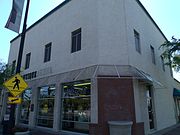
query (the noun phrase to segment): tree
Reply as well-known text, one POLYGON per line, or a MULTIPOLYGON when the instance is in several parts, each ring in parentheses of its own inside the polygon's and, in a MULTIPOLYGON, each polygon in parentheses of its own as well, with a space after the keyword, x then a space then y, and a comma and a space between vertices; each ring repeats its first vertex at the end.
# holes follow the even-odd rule
POLYGON ((175 71, 179 72, 180 70, 180 39, 175 39, 177 38, 172 37, 171 41, 166 41, 159 47, 165 50, 164 51, 162 55, 162 57, 168 60, 168 63, 167 61, 166 65, 170 65, 171 67, 175 69, 175 71))
POLYGON ((1 59, 0 62, 0 90, 3 86, 4 81, 8 79, 12 74, 11 73, 11 66, 8 65, 3 62, 2 61, 1 59))

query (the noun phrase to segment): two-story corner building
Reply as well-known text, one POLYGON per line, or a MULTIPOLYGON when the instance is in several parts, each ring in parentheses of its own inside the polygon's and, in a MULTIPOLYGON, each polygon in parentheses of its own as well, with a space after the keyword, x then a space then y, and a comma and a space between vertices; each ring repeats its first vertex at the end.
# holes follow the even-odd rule
MULTIPOLYGON (((173 95, 174 87, 177 91, 179 88, 172 77, 170 68, 164 65, 164 61, 161 56, 162 50, 157 49, 167 39, 143 6, 138 0, 66 0, 27 29, 21 69, 21 74, 28 83, 29 87, 22 95, 23 101, 16 111, 16 122, 26 125, 32 128, 38 128, 54 132, 65 132, 71 135, 76 133, 81 134, 83 133, 93 135, 109 135, 108 121, 132 121, 132 135, 139 135, 149 134, 173 125, 177 123, 179 110, 175 107, 178 103, 178 98, 175 104, 173 95)), ((11 41, 11 46, 9 56, 9 63, 15 67, 17 60, 21 34, 11 41)))

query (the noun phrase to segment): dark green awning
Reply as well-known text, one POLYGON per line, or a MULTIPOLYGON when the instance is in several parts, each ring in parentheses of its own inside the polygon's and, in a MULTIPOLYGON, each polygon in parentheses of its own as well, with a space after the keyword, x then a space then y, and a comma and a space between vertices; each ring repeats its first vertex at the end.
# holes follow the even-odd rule
POLYGON ((174 96, 179 96, 180 98, 180 89, 178 89, 174 88, 173 95, 174 96))

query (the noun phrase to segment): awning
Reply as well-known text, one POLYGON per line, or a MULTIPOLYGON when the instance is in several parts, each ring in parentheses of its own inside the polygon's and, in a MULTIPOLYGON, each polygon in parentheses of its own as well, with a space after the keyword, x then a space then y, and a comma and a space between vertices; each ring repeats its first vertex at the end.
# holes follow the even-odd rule
MULTIPOLYGON (((73 77, 75 82, 75 80, 83 80, 85 78, 109 78, 116 78, 120 79, 127 78, 131 78, 141 80, 143 82, 151 84, 153 83, 157 84, 162 87, 163 86, 160 82, 155 79, 150 75, 132 66, 128 65, 95 65, 93 66, 81 69, 76 71, 78 73, 72 73, 76 76, 73 77)), ((73 72, 75 72, 74 70, 73 72)))
POLYGON ((178 89, 174 88, 173 92, 173 96, 179 96, 180 98, 180 89, 178 89))

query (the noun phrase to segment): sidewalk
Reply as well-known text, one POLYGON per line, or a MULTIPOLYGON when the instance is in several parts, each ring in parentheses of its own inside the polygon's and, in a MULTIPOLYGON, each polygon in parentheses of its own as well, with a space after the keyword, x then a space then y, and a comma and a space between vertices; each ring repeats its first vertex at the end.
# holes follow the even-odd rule
MULTIPOLYGON (((162 130, 152 134, 150 135, 180 135, 180 124, 175 125, 173 126, 162 130)), ((66 135, 68 134, 57 133, 51 134, 53 133, 44 132, 40 131, 35 129, 36 130, 31 131, 30 135, 66 135)), ((2 130, 2 126, 0 126, 0 135, 3 135, 2 130)))
POLYGON ((180 135, 180 124, 176 124, 176 125, 170 127, 157 132, 150 135, 180 135))

